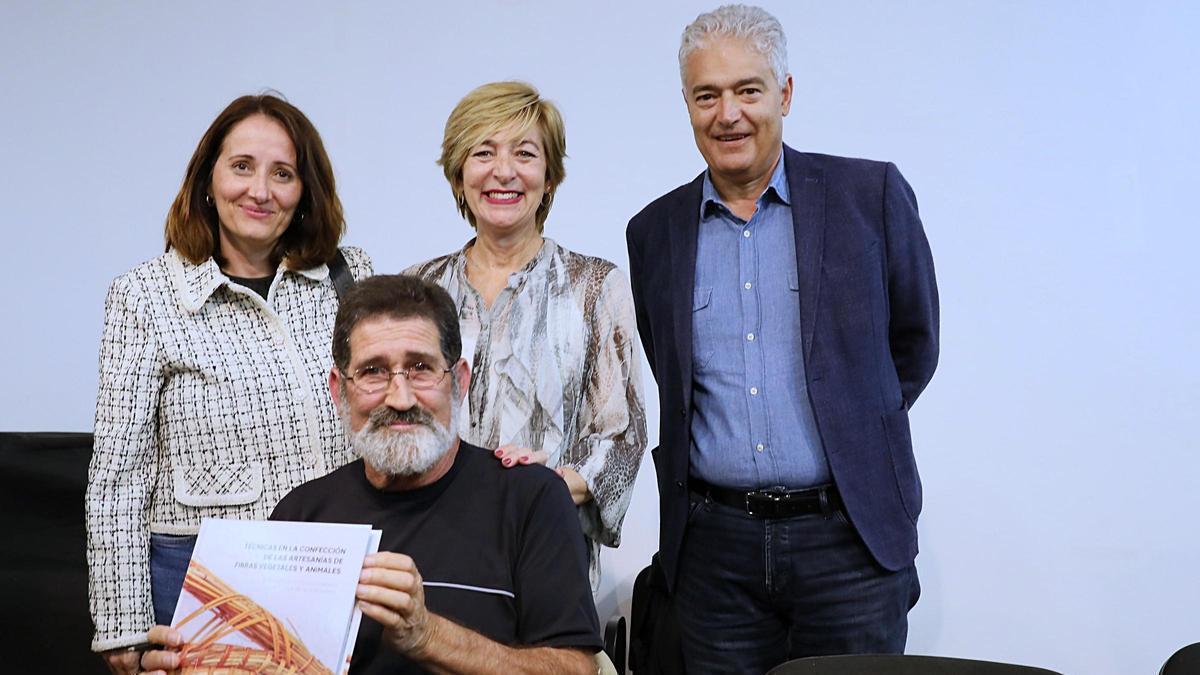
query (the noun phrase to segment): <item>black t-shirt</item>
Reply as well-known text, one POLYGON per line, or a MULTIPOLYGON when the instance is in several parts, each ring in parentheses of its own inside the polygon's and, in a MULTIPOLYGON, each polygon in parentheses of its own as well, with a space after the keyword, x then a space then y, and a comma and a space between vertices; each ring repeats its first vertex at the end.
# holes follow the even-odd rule
MULTIPOLYGON (((521 466, 505 470, 488 452, 462 442, 451 470, 435 483, 412 491, 390 492, 377 490, 367 481, 361 459, 291 491, 270 515, 272 520, 361 523, 383 530, 379 549, 412 556, 423 580, 426 604, 429 610, 505 645, 571 647, 592 651, 602 648, 597 617, 591 595, 584 538, 567 487, 555 473, 541 466, 521 466)), ((351 674, 358 675, 425 672, 419 667, 381 643, 381 625, 364 615, 352 659, 351 674)))

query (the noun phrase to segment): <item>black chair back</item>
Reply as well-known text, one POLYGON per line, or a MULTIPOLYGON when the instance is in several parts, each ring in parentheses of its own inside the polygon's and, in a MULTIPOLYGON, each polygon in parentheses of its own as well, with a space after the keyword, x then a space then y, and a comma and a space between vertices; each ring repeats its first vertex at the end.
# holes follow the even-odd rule
POLYGON ((1195 675, 1200 672, 1200 643, 1194 643, 1178 650, 1166 661, 1160 670, 1160 675, 1195 675))
POLYGON ((627 662, 627 636, 626 621, 624 617, 618 614, 610 618, 604 629, 604 651, 611 661, 618 675, 625 675, 627 662))
POLYGON ((678 625, 674 615, 664 576, 657 552, 652 558, 651 564, 642 570, 636 577, 633 588, 631 609, 628 664, 630 671, 637 675, 682 675, 684 670, 678 625))
POLYGON ((101 659, 89 650, 93 633, 88 604, 88 578, 85 547, 84 496, 92 445, 91 433, 0 433, 0 579, 0 615, 7 618, 0 640, 4 673, 108 673, 101 659))

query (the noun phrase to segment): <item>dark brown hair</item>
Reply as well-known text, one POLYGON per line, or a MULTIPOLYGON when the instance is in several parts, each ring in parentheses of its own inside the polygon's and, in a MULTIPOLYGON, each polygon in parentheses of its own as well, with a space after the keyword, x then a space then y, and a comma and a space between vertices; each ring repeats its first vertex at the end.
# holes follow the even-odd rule
POLYGON ((351 358, 350 335, 360 322, 383 317, 395 319, 424 318, 432 322, 438 330, 441 350, 447 367, 452 367, 461 357, 461 338, 457 310, 451 296, 438 285, 410 275, 378 275, 358 281, 342 299, 335 319, 332 348, 334 362, 344 375, 349 368, 351 358))
POLYGON ((335 253, 345 227, 342 206, 336 192, 332 167, 319 134, 307 117, 293 105, 273 94, 240 96, 227 106, 212 123, 201 139, 188 165, 183 182, 167 216, 165 230, 167 249, 174 247, 186 260, 198 265, 210 257, 223 264, 219 248, 219 221, 216 209, 206 201, 211 184, 213 169, 227 135, 236 124, 252 116, 261 114, 280 123, 289 135, 296 152, 297 169, 303 188, 302 195, 291 222, 272 250, 272 260, 276 265, 283 261, 290 269, 305 269, 329 262, 335 253))

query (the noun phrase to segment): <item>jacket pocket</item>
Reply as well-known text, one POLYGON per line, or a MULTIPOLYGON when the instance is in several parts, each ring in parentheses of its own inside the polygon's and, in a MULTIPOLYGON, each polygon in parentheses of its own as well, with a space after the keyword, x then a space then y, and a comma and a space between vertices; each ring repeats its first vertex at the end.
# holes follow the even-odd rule
POLYGON ((883 421, 898 490, 905 510, 909 518, 915 523, 922 508, 922 488, 912 448, 910 427, 907 410, 901 409, 883 415, 883 421))
POLYGON ((184 505, 196 507, 240 505, 254 503, 261 497, 263 490, 263 477, 261 465, 257 461, 238 464, 207 464, 175 465, 173 469, 173 492, 175 500, 184 505))

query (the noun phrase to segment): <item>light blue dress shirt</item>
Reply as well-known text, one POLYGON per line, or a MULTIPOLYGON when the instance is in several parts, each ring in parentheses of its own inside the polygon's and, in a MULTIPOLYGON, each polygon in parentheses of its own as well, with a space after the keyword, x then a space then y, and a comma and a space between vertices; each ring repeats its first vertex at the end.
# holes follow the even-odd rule
POLYGON ((693 308, 693 411, 691 427, 691 474, 717 486, 748 489, 782 486, 793 490, 828 483, 831 475, 809 401, 803 358, 795 241, 790 198, 782 154, 767 188, 758 200, 756 213, 747 222, 733 214, 721 200, 707 173, 704 177, 698 237, 693 308))

